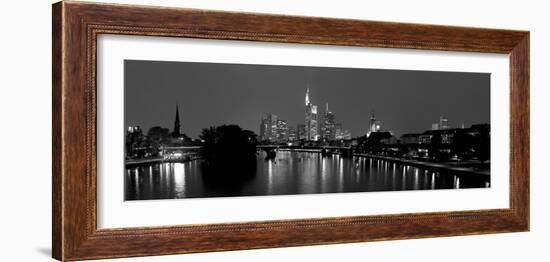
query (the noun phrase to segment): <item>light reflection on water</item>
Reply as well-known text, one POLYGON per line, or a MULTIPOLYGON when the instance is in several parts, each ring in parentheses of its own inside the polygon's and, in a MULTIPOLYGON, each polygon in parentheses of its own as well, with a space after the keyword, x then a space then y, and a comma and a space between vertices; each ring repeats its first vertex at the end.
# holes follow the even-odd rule
POLYGON ((490 183, 487 178, 472 174, 466 175, 445 174, 415 167, 392 162, 361 157, 344 158, 337 155, 323 157, 319 154, 314 153, 278 151, 276 159, 266 160, 264 155, 258 156, 256 167, 256 175, 248 180, 240 182, 236 185, 224 187, 213 187, 203 181, 203 168, 199 160, 182 163, 163 163, 146 166, 135 167, 127 169, 125 181, 125 200, 150 199, 164 199, 227 196, 244 196, 351 192, 385 191, 431 189, 474 188, 489 187, 490 183))

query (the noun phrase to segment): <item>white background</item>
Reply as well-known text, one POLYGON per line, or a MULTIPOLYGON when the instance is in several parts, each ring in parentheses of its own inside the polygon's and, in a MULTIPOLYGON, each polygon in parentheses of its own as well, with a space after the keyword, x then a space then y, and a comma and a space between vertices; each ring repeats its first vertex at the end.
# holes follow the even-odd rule
MULTIPOLYGON (((547 26, 549 8, 543 5, 545 1, 458 1, 454 2, 434 1, 353 1, 349 0, 327 1, 268 0, 260 1, 235 0, 231 1, 119 1, 119 2, 140 3, 229 10, 395 21, 519 29, 531 30, 531 182, 531 233, 522 233, 393 241, 306 247, 270 249, 128 259, 123 261, 232 261, 277 261, 295 259, 326 261, 340 260, 355 261, 398 261, 403 260, 444 261, 548 261, 549 256, 546 249, 550 240, 550 213, 547 202, 550 198, 550 181, 547 169, 550 127, 548 116, 550 109, 550 82, 548 78, 549 63, 550 30, 547 26)), ((51 9, 49 1, 12 1, 3 4, 0 15, 2 37, 0 52, 0 113, 2 126, 0 130, 1 147, 0 156, 2 167, 0 189, 0 198, 2 210, 0 217, 0 238, 2 246, 1 261, 48 261, 51 253, 51 34, 51 9)))

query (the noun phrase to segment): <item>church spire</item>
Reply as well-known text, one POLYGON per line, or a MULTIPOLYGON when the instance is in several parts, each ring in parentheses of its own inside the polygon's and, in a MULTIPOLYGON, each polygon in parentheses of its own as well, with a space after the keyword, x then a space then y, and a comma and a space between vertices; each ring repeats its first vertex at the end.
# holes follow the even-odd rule
POLYGON ((179 111, 179 107, 180 106, 176 105, 176 114, 174 124, 173 136, 176 137, 181 135, 181 129, 180 122, 179 111))

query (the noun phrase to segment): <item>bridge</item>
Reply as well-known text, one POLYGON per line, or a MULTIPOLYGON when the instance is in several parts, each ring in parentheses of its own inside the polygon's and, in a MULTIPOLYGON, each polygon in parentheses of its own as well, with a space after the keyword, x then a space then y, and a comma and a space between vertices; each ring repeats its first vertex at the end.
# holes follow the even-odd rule
MULTIPOLYGON (((159 149, 159 157, 152 158, 136 159, 126 160, 126 165, 137 165, 164 162, 186 162, 198 159, 200 159, 203 147, 201 146, 161 146, 159 149)), ((323 156, 331 156, 334 154, 338 154, 344 157, 350 157, 353 155, 353 151, 351 147, 339 146, 299 146, 277 145, 256 145, 257 151, 262 151, 266 152, 268 158, 275 158, 278 151, 285 151, 302 152, 317 153, 323 156)))
POLYGON ((299 146, 277 145, 257 145, 257 150, 266 152, 268 158, 275 158, 277 151, 284 151, 303 152, 318 153, 324 156, 330 156, 334 154, 339 154, 344 157, 349 157, 353 155, 353 151, 351 147, 339 146, 299 146))

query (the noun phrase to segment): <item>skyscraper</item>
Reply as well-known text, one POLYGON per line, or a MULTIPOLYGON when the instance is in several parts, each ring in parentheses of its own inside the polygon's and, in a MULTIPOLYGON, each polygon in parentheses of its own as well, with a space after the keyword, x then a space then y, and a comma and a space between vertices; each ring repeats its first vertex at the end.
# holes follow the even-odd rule
POLYGON ((288 126, 288 140, 289 142, 293 142, 297 140, 298 140, 298 136, 296 128, 292 126, 288 126))
POLYGON ((282 143, 284 143, 288 141, 288 125, 286 120, 281 120, 280 118, 277 122, 276 138, 277 142, 282 143))
POLYGON ((342 124, 340 123, 336 123, 335 126, 335 139, 337 140, 339 140, 343 139, 343 135, 342 124))
POLYGON ((305 125, 303 124, 299 124, 297 127, 297 134, 298 140, 306 140, 306 134, 305 125))
POLYGON ((317 106, 312 104, 309 99, 309 89, 308 87, 306 91, 305 102, 305 132, 306 140, 315 141, 319 140, 319 130, 318 119, 317 106))
POLYGON ((177 104, 176 109, 176 114, 174 124, 174 128, 172 134, 173 137, 177 137, 181 136, 181 129, 179 113, 179 108, 177 104))
POLYGON ((336 123, 335 126, 335 139, 338 140, 349 140, 353 137, 351 137, 351 133, 349 130, 345 129, 343 129, 341 123, 336 123))
POLYGON ((323 130, 322 136, 323 140, 328 141, 330 141, 336 139, 335 126, 335 115, 329 110, 328 103, 326 105, 323 126, 322 132, 323 130))
POLYGON ((449 120, 446 118, 442 116, 440 116, 439 123, 439 129, 443 130, 444 129, 448 129, 450 128, 449 124, 449 120))
POLYGON ((262 141, 264 141, 268 139, 267 131, 268 129, 269 123, 267 119, 267 115, 263 115, 261 120, 260 127, 259 139, 262 141))
POLYGON ((260 127, 260 139, 265 141, 269 141, 273 142, 277 140, 277 123, 278 118, 276 115, 268 113, 263 116, 260 127))

